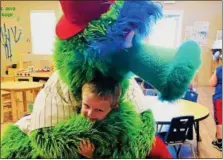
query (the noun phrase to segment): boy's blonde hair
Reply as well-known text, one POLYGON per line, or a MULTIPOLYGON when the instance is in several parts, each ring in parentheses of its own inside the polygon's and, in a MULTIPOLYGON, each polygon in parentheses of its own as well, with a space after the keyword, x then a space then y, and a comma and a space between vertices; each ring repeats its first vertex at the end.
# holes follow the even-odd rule
POLYGON ((115 80, 109 77, 97 76, 99 77, 97 77, 91 81, 84 84, 82 88, 82 95, 84 94, 88 94, 92 93, 99 97, 103 99, 106 99, 107 97, 111 98, 112 102, 112 107, 114 108, 118 106, 119 98, 121 95, 121 87, 119 83, 115 80))

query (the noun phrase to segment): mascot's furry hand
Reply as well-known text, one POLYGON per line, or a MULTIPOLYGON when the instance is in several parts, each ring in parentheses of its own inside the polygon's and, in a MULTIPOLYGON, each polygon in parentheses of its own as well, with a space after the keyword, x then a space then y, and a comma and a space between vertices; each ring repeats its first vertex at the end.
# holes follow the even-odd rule
POLYGON ((197 43, 191 41, 187 41, 180 46, 177 50, 173 50, 164 48, 141 44, 135 44, 130 48, 115 54, 113 57, 113 64, 119 68, 120 66, 128 71, 131 71, 148 82, 152 85, 159 91, 161 95, 161 99, 170 101, 178 99, 183 95, 185 91, 188 87, 193 77, 201 62, 200 57, 200 49, 197 43), (125 62, 123 60, 125 56, 125 62))

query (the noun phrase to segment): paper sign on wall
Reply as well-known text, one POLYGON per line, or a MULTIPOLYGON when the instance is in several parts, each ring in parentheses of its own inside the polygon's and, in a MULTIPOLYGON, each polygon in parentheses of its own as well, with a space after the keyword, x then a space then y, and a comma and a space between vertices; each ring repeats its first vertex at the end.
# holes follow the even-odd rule
POLYGON ((194 27, 196 28, 198 32, 208 32, 209 24, 209 22, 202 21, 198 21, 194 23, 194 27))
POLYGON ((196 22, 195 22, 193 26, 187 26, 185 30, 185 39, 190 39, 196 41, 202 46, 204 46, 206 44, 207 40, 209 26, 209 22, 202 21, 198 21, 196 22))

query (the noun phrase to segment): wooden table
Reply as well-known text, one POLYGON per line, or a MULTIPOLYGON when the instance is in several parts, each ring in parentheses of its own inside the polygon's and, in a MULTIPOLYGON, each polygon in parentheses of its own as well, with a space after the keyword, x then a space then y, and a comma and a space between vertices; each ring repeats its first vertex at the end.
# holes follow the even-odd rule
POLYGON ((165 102, 161 102, 158 98, 157 96, 145 96, 146 102, 146 106, 142 109, 144 110, 151 109, 154 115, 155 120, 157 124, 162 124, 160 125, 166 124, 170 124, 173 117, 186 116, 190 115, 194 116, 195 126, 196 136, 197 142, 201 140, 200 138, 199 129, 199 121, 200 121, 208 117, 209 115, 209 110, 204 106, 198 103, 193 102, 181 99, 173 103, 165 102))
POLYGON ((33 96, 36 97, 36 96, 40 90, 43 86, 43 84, 36 82, 3 82, 5 83, 1 83, 1 90, 10 91, 11 93, 11 97, 12 109, 13 115, 12 113, 13 121, 14 121, 18 120, 19 116, 20 115, 18 115, 20 111, 17 107, 16 100, 17 99, 16 94, 18 92, 22 92, 23 102, 24 111, 27 111, 27 104, 26 95, 26 91, 31 91, 33 92, 33 96))

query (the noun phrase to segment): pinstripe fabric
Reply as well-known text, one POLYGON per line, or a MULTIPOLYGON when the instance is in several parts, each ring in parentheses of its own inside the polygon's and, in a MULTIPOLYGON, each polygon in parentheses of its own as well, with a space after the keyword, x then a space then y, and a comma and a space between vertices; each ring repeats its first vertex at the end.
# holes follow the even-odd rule
POLYGON ((41 128, 54 126, 59 122, 68 119, 71 114, 77 110, 77 106, 79 105, 75 99, 70 92, 67 86, 59 79, 58 74, 57 72, 54 72, 45 85, 45 86, 39 93, 36 98, 33 106, 33 110, 31 114, 31 115, 25 117, 20 120, 16 123, 20 128, 22 130, 26 133, 28 133, 33 130, 41 128))
MULTIPOLYGON (((69 91, 67 86, 59 79, 58 74, 56 71, 50 78, 45 85, 45 87, 40 91, 35 100, 33 107, 33 111, 32 111, 31 115, 24 117, 16 123, 23 132, 27 133, 27 134, 33 130, 41 128, 54 126, 59 122, 68 119, 70 115, 74 112, 77 112, 78 108, 82 104, 78 104, 71 92, 69 91)), ((136 111, 140 113, 143 109, 145 105, 144 100, 144 96, 142 91, 134 79, 130 79, 130 87, 128 91, 127 90, 126 98, 132 100, 135 105, 136 109, 136 111)))
POLYGON ((146 104, 146 103, 143 92, 142 91, 142 90, 133 77, 131 80, 130 78, 130 85, 126 95, 126 98, 132 101, 134 105, 137 112, 140 113, 146 110, 144 109, 147 108, 148 108, 148 104, 146 104))

